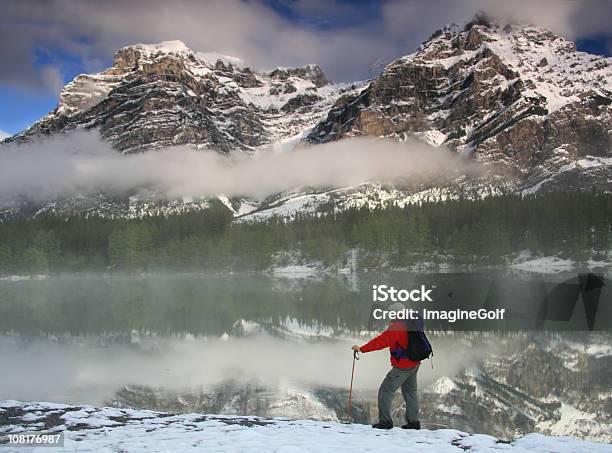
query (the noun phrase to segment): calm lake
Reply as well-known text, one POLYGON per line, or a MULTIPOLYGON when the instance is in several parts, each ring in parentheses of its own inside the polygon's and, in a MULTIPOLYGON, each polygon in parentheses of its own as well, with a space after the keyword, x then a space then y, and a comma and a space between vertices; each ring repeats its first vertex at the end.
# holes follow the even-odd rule
MULTIPOLYGON (((385 321, 372 321, 372 286, 384 284, 398 288, 433 288, 431 307, 482 307, 531 305, 562 287, 561 298, 575 298, 581 293, 576 275, 543 276, 500 272, 485 274, 423 274, 396 272, 392 273, 332 274, 167 274, 149 275, 89 274, 26 278, 7 277, 0 280, 0 360, 2 364, 0 399, 39 400, 94 404, 111 404, 180 412, 191 411, 267 415, 325 419, 342 418, 346 408, 346 397, 352 362, 351 344, 362 344, 385 327, 385 321)), ((473 331, 431 333, 435 351, 433 365, 426 360, 419 371, 419 388, 434 391, 449 377, 470 381, 470 367, 482 367, 488 379, 504 380, 495 374, 506 367, 504 360, 523 349, 536 320, 525 316, 524 307, 492 332, 484 332, 482 323, 473 331)), ((387 351, 363 355, 357 366, 354 420, 367 423, 375 416, 376 389, 389 367, 387 351)), ((550 360, 550 349, 567 341, 601 345, 610 344, 609 333, 568 332, 542 335, 548 339, 540 346, 541 360, 550 360)), ((600 327, 609 313, 609 293, 606 285, 601 288, 597 323, 600 327)), ((550 320, 549 326, 569 326, 573 330, 586 324, 580 299, 573 324, 550 320)), ((423 398, 423 412, 440 421, 439 407, 423 398)), ((452 417, 451 424, 467 429, 474 415, 465 407, 465 419, 452 417)), ((488 431, 498 433, 501 428, 495 424, 488 431)))

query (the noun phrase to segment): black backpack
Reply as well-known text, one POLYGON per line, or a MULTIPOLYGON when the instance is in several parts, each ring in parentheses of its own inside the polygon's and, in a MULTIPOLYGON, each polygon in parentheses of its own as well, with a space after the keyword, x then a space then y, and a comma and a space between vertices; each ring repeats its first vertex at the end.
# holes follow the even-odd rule
POLYGON ((433 356, 433 349, 428 339, 423 330, 424 324, 422 320, 418 319, 419 320, 407 320, 404 322, 406 327, 408 338, 408 348, 403 348, 396 342, 396 349, 390 353, 398 360, 402 358, 407 358, 413 361, 419 361, 424 360, 433 356))

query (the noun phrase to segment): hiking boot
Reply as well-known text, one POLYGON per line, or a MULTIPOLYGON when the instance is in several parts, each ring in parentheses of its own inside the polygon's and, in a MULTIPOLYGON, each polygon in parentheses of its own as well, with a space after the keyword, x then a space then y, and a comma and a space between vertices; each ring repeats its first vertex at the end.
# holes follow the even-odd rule
POLYGON ((420 430, 421 428, 420 421, 409 421, 408 423, 402 426, 402 429, 409 429, 420 430))
POLYGON ((374 428, 377 429, 391 429, 393 428, 393 424, 391 424, 379 422, 371 426, 374 428))

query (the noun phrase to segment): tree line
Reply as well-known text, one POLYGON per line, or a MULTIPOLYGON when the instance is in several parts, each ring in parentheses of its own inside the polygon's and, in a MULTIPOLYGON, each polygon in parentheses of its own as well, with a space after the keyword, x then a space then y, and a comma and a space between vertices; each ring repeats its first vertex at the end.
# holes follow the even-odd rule
POLYGON ((202 211, 137 219, 115 219, 96 217, 61 217, 50 215, 31 219, 11 220, 0 223, 0 274, 115 270, 138 271, 169 269, 189 271, 256 270, 299 262, 317 262, 330 267, 342 267, 351 263, 361 268, 403 267, 423 262, 465 264, 501 264, 526 250, 537 256, 558 255, 581 261, 606 257, 612 243, 612 194, 566 192, 529 196, 505 195, 476 200, 465 199, 430 202, 377 209, 355 208, 335 213, 331 207, 317 214, 298 213, 292 220, 274 218, 260 222, 236 222, 228 209, 221 203, 212 203, 211 208, 202 211))

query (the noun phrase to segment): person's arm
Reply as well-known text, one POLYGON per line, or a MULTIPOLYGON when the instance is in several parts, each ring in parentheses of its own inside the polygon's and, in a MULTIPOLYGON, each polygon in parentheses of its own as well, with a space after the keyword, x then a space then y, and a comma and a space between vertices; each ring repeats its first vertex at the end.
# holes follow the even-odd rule
POLYGON ((387 329, 379 335, 362 346, 358 348, 360 352, 370 352, 383 349, 392 346, 394 342, 392 333, 390 329, 387 329))

